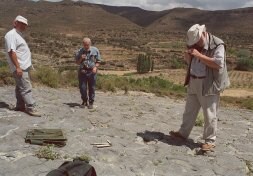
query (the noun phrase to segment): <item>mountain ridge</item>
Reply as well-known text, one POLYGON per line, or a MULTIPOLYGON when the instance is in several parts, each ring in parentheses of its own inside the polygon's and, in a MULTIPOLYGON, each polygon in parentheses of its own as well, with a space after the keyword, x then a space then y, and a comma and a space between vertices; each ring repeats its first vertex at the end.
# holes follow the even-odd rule
POLYGON ((253 7, 241 8, 239 9, 211 11, 192 8, 177 8, 160 11, 149 11, 137 7, 113 6, 89 3, 80 1, 74 2, 70 0, 66 0, 59 2, 55 2, 39 1, 37 2, 25 0, 4 0, 0 2, 0 14, 2 18, 0 20, 1 27, 10 27, 11 23, 16 15, 20 14, 26 16, 34 28, 40 28, 41 24, 49 29, 56 29, 56 31, 66 30, 73 31, 89 31, 94 29, 99 30, 127 30, 131 31, 143 29, 150 31, 177 31, 182 32, 188 29, 193 23, 205 24, 212 31, 225 32, 234 33, 232 32, 247 33, 253 34, 253 23, 251 19, 253 16, 253 7))

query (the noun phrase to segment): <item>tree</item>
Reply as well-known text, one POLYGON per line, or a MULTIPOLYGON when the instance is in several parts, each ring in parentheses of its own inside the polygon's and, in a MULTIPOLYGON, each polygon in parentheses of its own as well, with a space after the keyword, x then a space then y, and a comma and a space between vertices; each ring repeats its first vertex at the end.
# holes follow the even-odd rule
POLYGON ((153 60, 152 60, 150 55, 139 54, 137 60, 137 72, 140 73, 148 73, 149 71, 153 71, 154 65, 154 64, 153 60))

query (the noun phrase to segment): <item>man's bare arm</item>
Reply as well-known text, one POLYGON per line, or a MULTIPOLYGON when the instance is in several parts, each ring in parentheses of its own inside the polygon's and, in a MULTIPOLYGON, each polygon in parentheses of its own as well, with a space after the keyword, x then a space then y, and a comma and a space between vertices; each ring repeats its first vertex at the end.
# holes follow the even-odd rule
POLYGON ((215 61, 214 58, 211 58, 202 54, 195 49, 190 49, 189 52, 190 54, 197 58, 206 65, 211 68, 216 69, 217 69, 217 70, 221 68, 215 61))
POLYGON ((16 72, 17 76, 21 77, 23 73, 22 68, 21 70, 20 66, 18 62, 16 53, 11 50, 12 51, 8 52, 10 58, 12 62, 16 68, 16 72))

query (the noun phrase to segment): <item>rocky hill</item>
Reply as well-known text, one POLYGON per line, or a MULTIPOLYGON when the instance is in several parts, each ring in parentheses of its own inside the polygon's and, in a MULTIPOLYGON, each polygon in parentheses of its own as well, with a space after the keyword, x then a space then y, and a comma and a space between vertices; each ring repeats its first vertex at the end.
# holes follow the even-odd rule
POLYGON ((2 26, 7 28, 11 26, 13 20, 17 14, 23 15, 29 19, 31 26, 31 30, 37 30, 43 32, 81 33, 86 32, 93 30, 97 31, 105 29, 112 30, 124 29, 125 30, 131 30, 140 27, 127 19, 117 15, 115 15, 104 10, 97 5, 81 2, 73 2, 69 0, 62 1, 58 3, 54 3, 45 1, 36 2, 24 0, 11 0, 9 1, 0 1, 0 12, 1 18, 0 22, 2 26))
POLYGON ((236 9, 232 10, 226 10, 210 11, 188 8, 177 8, 158 12, 156 11, 149 11, 134 7, 120 7, 92 4, 79 1, 75 2, 68 0, 55 3, 44 1, 39 1, 37 2, 25 0, 2 0, 0 3, 0 14, 1 16, 0 23, 2 27, 8 27, 13 19, 18 14, 23 15, 30 19, 32 28, 43 30, 54 30, 63 32, 68 30, 78 32, 93 30, 99 31, 103 29, 114 30, 128 30, 139 29, 142 27, 156 31, 170 31, 181 32, 186 30, 194 23, 206 24, 211 31, 226 32, 235 33, 233 32, 248 33, 252 33, 253 29, 253 23, 251 19, 253 16, 253 7, 249 8, 236 9))

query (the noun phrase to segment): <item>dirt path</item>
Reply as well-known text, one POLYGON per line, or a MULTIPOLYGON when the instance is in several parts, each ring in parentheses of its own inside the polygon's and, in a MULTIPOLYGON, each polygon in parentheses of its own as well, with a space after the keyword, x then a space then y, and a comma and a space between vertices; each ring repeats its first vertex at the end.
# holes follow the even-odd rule
POLYGON ((244 89, 238 88, 240 89, 228 89, 224 91, 221 95, 222 96, 237 97, 253 97, 253 90, 249 89, 244 89))

